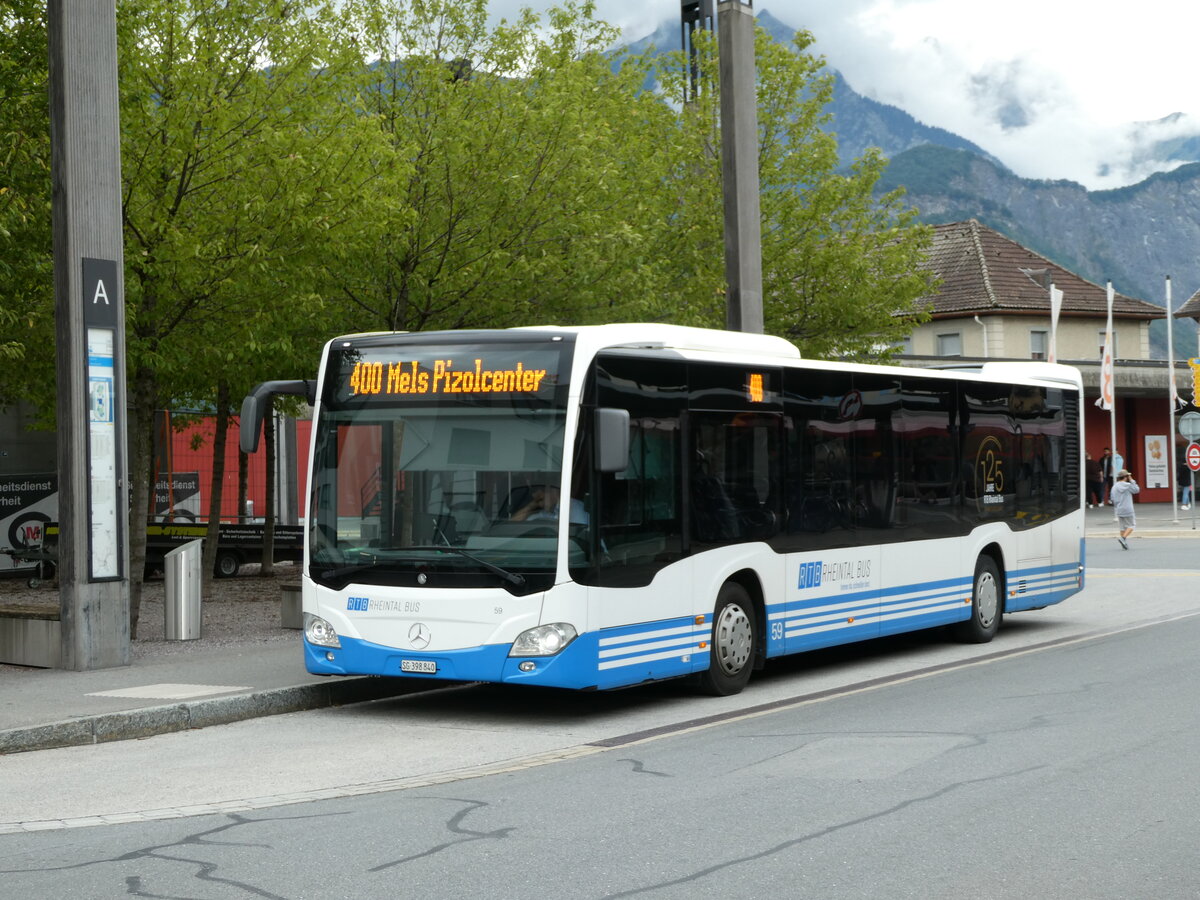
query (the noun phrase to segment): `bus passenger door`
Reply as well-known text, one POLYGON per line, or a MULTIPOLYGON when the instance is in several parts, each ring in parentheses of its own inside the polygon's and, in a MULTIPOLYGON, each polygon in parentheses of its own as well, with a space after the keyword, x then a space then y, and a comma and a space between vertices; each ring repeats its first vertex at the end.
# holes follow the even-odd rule
POLYGON ((587 504, 594 518, 593 559, 586 569, 572 569, 573 578, 588 585, 589 629, 598 629, 600 685, 608 687, 690 672, 697 650, 691 640, 693 595, 692 565, 683 548, 681 415, 686 399, 684 366, 677 360, 647 359, 617 352, 598 356, 593 385, 596 406, 628 410, 630 434, 628 463, 620 472, 598 472, 593 465, 589 439, 580 441, 576 461, 576 484, 589 483, 587 504))

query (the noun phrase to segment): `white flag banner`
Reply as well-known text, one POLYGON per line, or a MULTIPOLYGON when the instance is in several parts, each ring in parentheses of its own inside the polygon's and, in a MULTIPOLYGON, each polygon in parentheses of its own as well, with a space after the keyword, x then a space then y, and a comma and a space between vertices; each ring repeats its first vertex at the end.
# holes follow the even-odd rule
POLYGON ((1112 314, 1114 294, 1110 281, 1107 288, 1107 319, 1104 346, 1101 360, 1100 383, 1100 396, 1096 403, 1102 410, 1113 410, 1115 405, 1114 399, 1115 395, 1113 363, 1113 335, 1112 314))
POLYGON ((1096 405, 1105 410, 1113 410, 1114 395, 1113 372, 1113 364, 1111 348, 1111 331, 1106 332, 1105 344, 1101 361, 1100 386, 1100 397, 1096 400, 1096 405))
POLYGON ((1050 344, 1048 357, 1048 361, 1052 363, 1056 362, 1056 339, 1057 325, 1061 308, 1063 296, 1063 292, 1051 284, 1049 288, 1051 309, 1051 321, 1050 344))
MULTIPOLYGON (((1173 318, 1170 276, 1165 276, 1165 295, 1168 358, 1169 386, 1169 401, 1172 414, 1179 409, 1188 406, 1187 402, 1180 397, 1177 389, 1175 367, 1173 343, 1173 318)), ((1172 456, 1174 456, 1174 445, 1172 445, 1172 456)))

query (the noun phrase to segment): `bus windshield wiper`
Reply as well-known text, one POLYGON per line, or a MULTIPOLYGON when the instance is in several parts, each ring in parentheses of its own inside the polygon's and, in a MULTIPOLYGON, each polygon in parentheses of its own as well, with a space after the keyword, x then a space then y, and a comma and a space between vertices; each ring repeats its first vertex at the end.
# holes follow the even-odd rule
POLYGON ((406 550, 425 551, 449 551, 457 554, 495 574, 507 582, 517 587, 521 587, 526 583, 526 579, 522 576, 479 558, 456 546, 447 544, 443 545, 420 545, 403 548, 406 550))

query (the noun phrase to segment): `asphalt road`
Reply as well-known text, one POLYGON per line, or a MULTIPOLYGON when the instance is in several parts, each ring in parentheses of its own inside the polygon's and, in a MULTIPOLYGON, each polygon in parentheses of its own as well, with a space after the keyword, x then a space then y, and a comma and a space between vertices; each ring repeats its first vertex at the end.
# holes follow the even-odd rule
POLYGON ((0 824, 41 814, 47 830, 0 835, 1 892, 13 896, 339 897, 738 896, 989 898, 1044 896, 1192 898, 1200 894, 1195 814, 1200 788, 1189 772, 1200 753, 1200 706, 1193 698, 1200 660, 1200 567, 1166 540, 1127 551, 1089 541, 1089 580, 1086 592, 1058 607, 1010 618, 994 644, 966 649, 929 633, 774 664, 739 698, 695 698, 676 684, 592 696, 473 687, 346 708, 285 716, 119 744, 8 756, 0 773, 0 824))

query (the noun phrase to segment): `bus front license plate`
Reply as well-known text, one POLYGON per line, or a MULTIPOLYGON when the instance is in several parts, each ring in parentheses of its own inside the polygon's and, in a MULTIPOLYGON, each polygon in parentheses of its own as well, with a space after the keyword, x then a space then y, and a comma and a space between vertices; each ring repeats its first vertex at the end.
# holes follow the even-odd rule
POLYGON ((422 660, 402 659, 400 662, 400 668, 402 672, 420 673, 429 674, 435 674, 437 670, 436 662, 431 660, 422 660))

